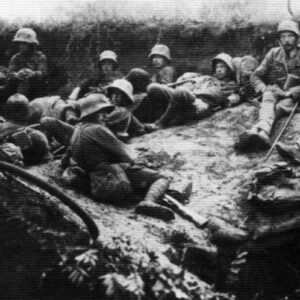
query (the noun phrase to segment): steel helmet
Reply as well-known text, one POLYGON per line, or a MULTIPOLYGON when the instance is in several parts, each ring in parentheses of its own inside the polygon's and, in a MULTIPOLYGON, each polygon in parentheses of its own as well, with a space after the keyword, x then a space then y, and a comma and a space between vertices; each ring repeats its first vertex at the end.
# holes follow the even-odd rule
POLYGON ((133 87, 132 85, 128 80, 124 79, 117 79, 107 88, 108 94, 111 94, 114 89, 120 90, 122 92, 127 96, 128 100, 132 103, 134 102, 133 93, 133 87))
POLYGON ((22 42, 26 43, 39 45, 39 41, 38 43, 36 32, 30 28, 20 28, 16 33, 14 37, 13 42, 22 42))
POLYGON ((297 23, 291 20, 285 20, 281 22, 280 22, 278 26, 277 33, 280 34, 280 33, 285 31, 289 31, 297 35, 298 38, 300 34, 299 32, 299 28, 297 23))
POLYGON ((29 108, 29 101, 26 96, 25 96, 21 94, 17 93, 9 97, 6 103, 6 117, 8 120, 17 121, 26 121, 29 116, 30 109, 29 108))
POLYGON ((134 90, 134 93, 143 92, 145 92, 147 87, 150 83, 150 77, 149 73, 145 70, 140 68, 134 68, 129 71, 129 72, 125 77, 125 79, 129 81, 132 85, 134 90))
POLYGON ((221 61, 225 63, 229 68, 230 70, 234 72, 235 70, 232 57, 229 55, 225 53, 221 53, 219 54, 213 58, 211 62, 213 71, 214 71, 217 61, 221 61))
POLYGON ((114 52, 110 50, 108 50, 101 52, 99 56, 99 60, 100 64, 103 60, 109 60, 113 61, 116 65, 118 65, 117 54, 114 52))
POLYGON ((161 44, 156 44, 151 50, 151 52, 148 57, 151 60, 154 55, 159 55, 163 57, 169 61, 169 63, 172 59, 171 58, 170 50, 167 45, 161 44))
POLYGON ((81 113, 80 120, 97 112, 105 108, 110 112, 114 110, 114 107, 104 95, 100 94, 89 94, 81 103, 81 113))

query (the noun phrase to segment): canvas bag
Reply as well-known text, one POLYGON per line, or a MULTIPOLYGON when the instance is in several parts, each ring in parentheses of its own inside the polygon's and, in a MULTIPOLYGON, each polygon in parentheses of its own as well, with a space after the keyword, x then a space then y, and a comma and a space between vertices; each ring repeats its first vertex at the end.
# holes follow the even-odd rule
POLYGON ((127 197, 131 194, 132 190, 131 184, 125 172, 122 167, 118 164, 112 164, 108 165, 104 165, 98 166, 90 173, 90 178, 91 192, 96 201, 101 201, 113 203, 121 203, 126 201, 127 197))

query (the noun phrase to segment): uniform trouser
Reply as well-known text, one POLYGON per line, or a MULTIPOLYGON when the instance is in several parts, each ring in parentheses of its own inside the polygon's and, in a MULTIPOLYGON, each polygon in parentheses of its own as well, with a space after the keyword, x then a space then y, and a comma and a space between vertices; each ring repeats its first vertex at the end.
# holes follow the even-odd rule
POLYGON ((169 99, 168 97, 169 103, 168 107, 165 112, 156 123, 165 127, 171 124, 174 125, 178 125, 182 124, 186 121, 191 120, 195 120, 200 119, 208 115, 212 108, 212 107, 200 99, 196 97, 193 93, 183 88, 173 89, 167 87, 163 87, 165 93, 168 93, 169 99))
POLYGON ((263 130, 269 135, 270 135, 273 126, 276 120, 277 119, 285 115, 289 114, 292 110, 295 104, 295 100, 291 98, 280 98, 275 94, 270 91, 263 92, 263 97, 259 114, 259 121, 255 127, 263 130))
POLYGON ((40 122, 43 128, 46 132, 48 138, 54 137, 52 138, 54 138, 60 143, 68 147, 72 136, 75 129, 75 127, 55 118, 51 117, 43 117, 40 122))
POLYGON ((142 122, 150 123, 155 121, 161 117, 167 108, 172 96, 173 89, 161 84, 153 83, 147 87, 147 97, 145 97, 139 107, 135 110, 134 115, 142 122))

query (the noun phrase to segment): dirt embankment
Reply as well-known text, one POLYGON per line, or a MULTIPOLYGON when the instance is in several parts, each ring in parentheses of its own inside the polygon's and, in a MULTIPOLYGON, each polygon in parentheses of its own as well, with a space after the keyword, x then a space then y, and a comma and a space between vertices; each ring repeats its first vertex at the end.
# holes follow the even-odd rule
MULTIPOLYGON (((148 67, 148 55, 150 50, 157 41, 160 28, 162 28, 160 42, 168 45, 171 50, 174 64, 177 68, 179 75, 186 71, 199 71, 205 73, 210 73, 210 59, 219 52, 226 52, 234 56, 239 56, 249 54, 254 55, 259 58, 272 46, 276 44, 275 29, 275 25, 254 25, 246 22, 235 20, 226 28, 221 30, 216 24, 204 24, 200 22, 195 22, 182 21, 178 23, 154 19, 142 21, 124 20, 110 20, 86 23, 75 20, 60 24, 24 24, 24 26, 31 27, 36 30, 42 50, 49 58, 50 72, 50 92, 54 94, 58 92, 64 96, 81 80, 95 74, 99 53, 107 49, 113 49, 119 56, 120 66, 123 72, 127 73, 132 67, 148 67), (63 89, 58 88, 64 85, 63 89)), ((11 42, 18 27, 10 24, 4 24, 0 36, 0 65, 7 66, 10 57, 17 51, 17 47, 11 42)))

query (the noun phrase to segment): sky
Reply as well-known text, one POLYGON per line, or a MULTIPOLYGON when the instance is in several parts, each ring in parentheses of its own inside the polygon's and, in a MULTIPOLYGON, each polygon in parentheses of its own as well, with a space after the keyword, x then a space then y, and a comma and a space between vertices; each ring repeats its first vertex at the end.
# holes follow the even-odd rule
MULTIPOLYGON (((139 0, 55 0, 0 0, 0 19, 9 20, 30 20, 39 21, 49 17, 59 19, 65 17, 69 11, 76 10, 80 10, 82 6, 88 3, 93 3, 101 7, 108 8, 114 12, 118 11, 119 15, 123 14, 133 16, 137 12, 145 15, 149 14, 161 16, 167 15, 169 11, 180 13, 184 9, 187 15, 196 18, 199 10, 201 10, 202 5, 210 6, 218 5, 218 3, 226 4, 229 10, 231 9, 230 4, 233 1, 239 1, 251 8, 251 13, 256 12, 267 11, 270 17, 274 16, 288 15, 286 7, 286 0, 225 0, 139 0), (122 8, 120 13, 120 7, 122 8)), ((291 0, 292 6, 300 14, 300 0, 291 0)))

